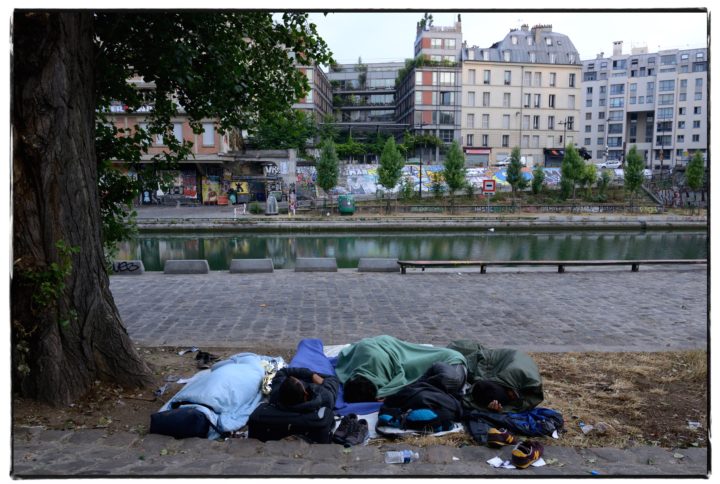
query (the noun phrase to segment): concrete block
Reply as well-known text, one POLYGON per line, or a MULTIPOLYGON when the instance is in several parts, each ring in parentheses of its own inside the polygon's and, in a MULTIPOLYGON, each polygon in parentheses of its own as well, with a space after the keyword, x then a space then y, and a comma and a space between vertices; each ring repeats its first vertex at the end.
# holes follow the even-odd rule
POLYGON ((144 274, 145 271, 143 263, 141 260, 119 260, 113 262, 113 275, 139 275, 144 274))
POLYGON ((209 265, 207 260, 166 260, 164 267, 164 274, 205 274, 209 273, 209 265))
POLYGON ((274 270, 272 259, 232 259, 229 271, 231 273, 272 273, 274 270))
POLYGON ((386 258, 360 258, 358 265, 358 272, 399 272, 400 269, 396 259, 386 258))
POLYGON ((295 272, 337 272, 337 266, 336 259, 331 257, 324 257, 320 258, 297 258, 295 265, 295 272))

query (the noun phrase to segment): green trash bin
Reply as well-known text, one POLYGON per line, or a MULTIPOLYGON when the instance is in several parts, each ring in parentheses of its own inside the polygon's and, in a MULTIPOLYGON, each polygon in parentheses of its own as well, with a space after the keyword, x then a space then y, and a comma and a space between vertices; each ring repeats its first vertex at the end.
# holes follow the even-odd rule
POLYGON ((340 215, 350 215, 354 214, 355 210, 355 204, 354 197, 350 194, 344 194, 338 196, 338 207, 340 215))

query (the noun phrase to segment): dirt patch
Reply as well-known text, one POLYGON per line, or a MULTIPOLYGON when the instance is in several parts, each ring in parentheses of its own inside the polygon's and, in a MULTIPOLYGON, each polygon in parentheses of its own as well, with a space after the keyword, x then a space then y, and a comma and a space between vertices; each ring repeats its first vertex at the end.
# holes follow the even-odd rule
MULTIPOLYGON (((576 447, 630 447, 638 445, 656 445, 664 447, 706 447, 708 412, 707 389, 707 354, 703 351, 632 353, 532 353, 544 378, 545 401, 540 405, 559 411, 564 417, 567 431, 558 443, 576 447), (580 422, 596 427, 586 434, 581 431, 580 422)), ((18 397, 13 397, 13 424, 18 425, 37 425, 52 429, 104 428, 110 433, 126 431, 142 434, 147 432, 151 415, 182 386, 169 380, 189 377, 198 371, 194 353, 178 354, 179 348, 141 348, 140 352, 155 370, 156 384, 153 388, 130 390, 98 381, 87 395, 70 406, 56 408, 18 397), (158 397, 153 392, 167 384, 165 392, 158 397)), ((243 351, 282 357, 289 362, 295 349, 273 346, 247 348, 200 348, 224 358, 243 351)), ((460 434, 442 438, 417 438, 408 443, 423 446, 441 443, 449 445, 473 444, 468 434, 460 434)))

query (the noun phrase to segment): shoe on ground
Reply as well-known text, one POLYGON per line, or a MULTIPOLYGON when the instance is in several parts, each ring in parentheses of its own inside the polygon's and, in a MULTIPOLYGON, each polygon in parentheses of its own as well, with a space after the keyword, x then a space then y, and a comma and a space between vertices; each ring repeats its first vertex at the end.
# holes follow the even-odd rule
POLYGON ((512 451, 511 462, 515 467, 523 469, 526 468, 538 460, 543 455, 543 446, 539 442, 533 441, 524 441, 517 444, 512 451))
POLYGON ((333 435, 333 441, 337 443, 344 443, 347 436, 351 429, 357 426, 357 415, 353 413, 343 416, 338 427, 335 431, 333 435))
POLYGON ((487 442, 488 446, 493 447, 501 447, 511 445, 515 445, 517 442, 517 440, 514 435, 513 435, 505 429, 490 428, 488 432, 487 438, 487 442))
POLYGON ((351 427, 344 440, 343 445, 346 447, 354 446, 363 444, 367 439, 369 435, 369 430, 367 421, 364 419, 359 419, 361 420, 354 421, 351 427))

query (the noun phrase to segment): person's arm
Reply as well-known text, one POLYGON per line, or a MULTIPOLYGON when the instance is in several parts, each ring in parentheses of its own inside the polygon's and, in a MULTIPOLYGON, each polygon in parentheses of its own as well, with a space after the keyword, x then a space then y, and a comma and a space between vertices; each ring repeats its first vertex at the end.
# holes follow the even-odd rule
POLYGON ((332 400, 323 402, 329 407, 334 407, 339 389, 340 383, 339 379, 334 376, 327 375, 324 377, 319 377, 323 379, 321 387, 324 391, 323 397, 326 399, 332 400))

